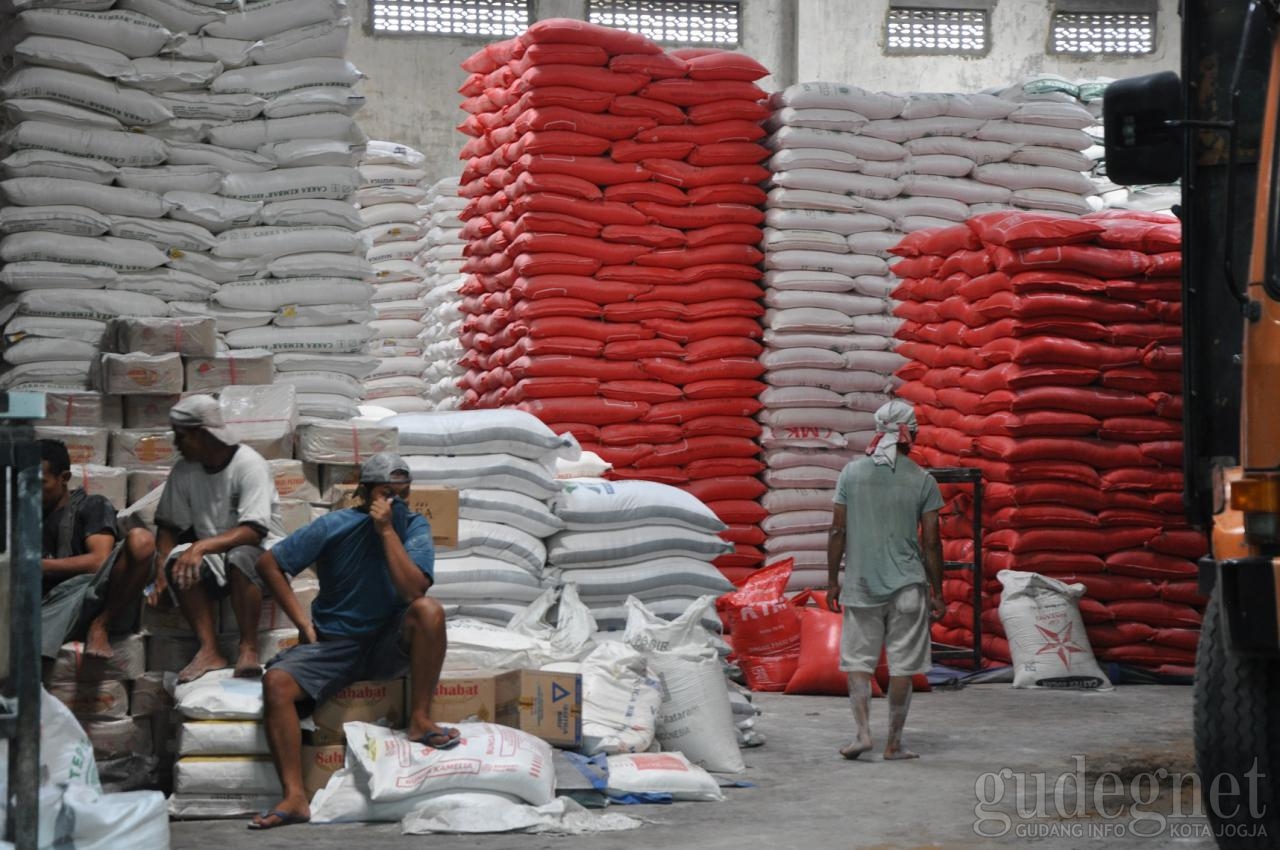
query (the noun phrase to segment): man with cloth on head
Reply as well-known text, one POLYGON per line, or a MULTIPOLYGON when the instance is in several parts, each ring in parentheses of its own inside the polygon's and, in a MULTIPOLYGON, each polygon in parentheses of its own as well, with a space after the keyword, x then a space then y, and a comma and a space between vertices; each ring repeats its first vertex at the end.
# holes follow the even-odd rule
POLYGON ((912 406, 901 400, 892 400, 875 413, 876 434, 863 457, 846 464, 838 478, 828 542, 828 606, 834 613, 844 609, 840 667, 848 673, 849 693, 857 729, 856 740, 839 751, 846 759, 855 759, 873 747, 869 719, 872 678, 883 648, 889 664, 890 727, 883 756, 887 760, 918 758, 903 746, 902 735, 912 695, 912 676, 930 670, 930 621, 940 619, 946 610, 942 597, 942 554, 938 513, 944 503, 935 479, 906 456, 918 426, 912 406), (840 576, 842 558, 846 568, 846 579, 842 587, 840 576))
POLYGON ((460 742, 458 730, 438 725, 431 718, 432 701, 447 648, 444 610, 437 601, 425 595, 433 582, 434 554, 431 526, 425 517, 408 509, 411 476, 408 465, 398 454, 383 452, 368 459, 360 469, 357 507, 331 512, 286 538, 259 559, 258 570, 268 590, 299 630, 299 644, 271 660, 263 681, 266 734, 285 797, 275 808, 257 815, 248 827, 265 829, 305 822, 310 818, 309 800, 303 785, 299 703, 306 714, 355 681, 397 679, 411 671, 412 689, 407 736, 412 743, 443 750, 460 742), (309 617, 286 580, 314 564, 320 587, 309 617))
POLYGON ((257 644, 262 601, 261 581, 255 567, 260 554, 284 536, 272 471, 267 461, 250 446, 241 445, 225 424, 217 399, 200 393, 184 399, 170 409, 169 420, 181 459, 172 467, 156 510, 158 575, 149 603, 155 606, 166 589, 171 590, 200 644, 194 659, 178 674, 178 682, 192 681, 207 672, 229 666, 219 648, 214 623, 213 601, 230 593, 239 631, 239 646, 234 675, 241 677, 261 676, 257 644))

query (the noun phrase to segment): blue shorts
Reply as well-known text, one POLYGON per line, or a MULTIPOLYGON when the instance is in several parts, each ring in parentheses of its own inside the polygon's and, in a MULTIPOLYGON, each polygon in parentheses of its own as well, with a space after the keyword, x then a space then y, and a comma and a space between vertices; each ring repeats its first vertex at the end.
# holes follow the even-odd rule
POLYGON ((361 637, 327 636, 317 632, 318 642, 311 644, 299 644, 281 653, 267 663, 267 670, 282 670, 294 679, 313 704, 311 708, 324 702, 344 688, 357 681, 398 679, 408 674, 410 659, 404 633, 406 608, 401 610, 376 632, 361 637))

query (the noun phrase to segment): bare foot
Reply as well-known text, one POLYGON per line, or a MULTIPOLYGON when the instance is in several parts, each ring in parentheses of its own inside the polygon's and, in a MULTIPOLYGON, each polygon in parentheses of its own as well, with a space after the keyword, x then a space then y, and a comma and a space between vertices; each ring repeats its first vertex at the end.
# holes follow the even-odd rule
POLYGON ((248 825, 249 829, 261 830, 304 823, 310 821, 310 811, 308 801, 304 798, 299 800, 286 799, 271 809, 255 816, 248 825))
POLYGON ((228 667, 226 659, 215 649, 211 650, 200 650, 193 659, 178 675, 178 683, 184 683, 192 681, 211 671, 228 667))
POLYGON ((883 756, 884 760, 888 761, 895 760, 901 760, 918 759, 919 755, 900 746, 886 747, 883 756))
POLYGON ((263 674, 256 647, 247 647, 241 646, 235 669, 234 676, 238 678, 260 678, 263 674))
POLYGON ((105 623, 102 619, 96 618, 89 625, 85 640, 85 655, 93 658, 107 660, 112 659, 113 653, 105 623))
POLYGON ((873 746, 872 742, 869 738, 856 740, 847 746, 840 749, 839 751, 842 757, 849 760, 856 760, 863 754, 870 751, 873 746))

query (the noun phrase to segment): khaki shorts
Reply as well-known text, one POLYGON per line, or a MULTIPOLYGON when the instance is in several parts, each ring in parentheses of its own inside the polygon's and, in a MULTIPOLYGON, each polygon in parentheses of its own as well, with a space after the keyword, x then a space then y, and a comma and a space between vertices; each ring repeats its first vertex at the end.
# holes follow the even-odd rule
POLYGON ((885 651, 891 676, 909 676, 928 672, 931 668, 931 646, 928 597, 925 585, 912 585, 897 592, 888 603, 869 607, 844 606, 840 670, 848 672, 873 673, 878 665, 882 646, 885 651))

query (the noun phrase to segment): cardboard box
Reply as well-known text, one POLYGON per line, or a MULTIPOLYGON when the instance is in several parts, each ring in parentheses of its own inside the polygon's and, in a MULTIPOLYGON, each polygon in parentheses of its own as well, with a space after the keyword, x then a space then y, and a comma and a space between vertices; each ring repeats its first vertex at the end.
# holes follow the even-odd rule
POLYGON ((321 746, 303 746, 301 751, 303 767, 303 781, 309 799, 320 789, 326 786, 331 776, 344 765, 346 748, 343 743, 321 746))
POLYGON ((518 728, 557 747, 574 748, 582 745, 582 682, 580 674, 543 671, 523 670, 520 674, 519 717, 518 728))
POLYGON ((312 719, 317 729, 336 735, 338 741, 346 740, 342 734, 343 724, 347 722, 383 723, 393 728, 403 728, 405 719, 405 679, 383 681, 363 681, 354 683, 315 709, 312 719))
POLYGON ((432 703, 432 720, 443 723, 455 723, 474 720, 516 727, 519 719, 520 671, 492 672, 494 671, 455 671, 442 673, 432 703))
MULTIPOLYGON (((431 524, 434 543, 439 546, 452 547, 458 544, 459 493, 457 489, 430 485, 412 484, 407 502, 410 509, 425 516, 431 524)), ((355 485, 344 484, 333 487, 333 509, 341 509, 355 506, 358 502, 355 496, 355 485)))

